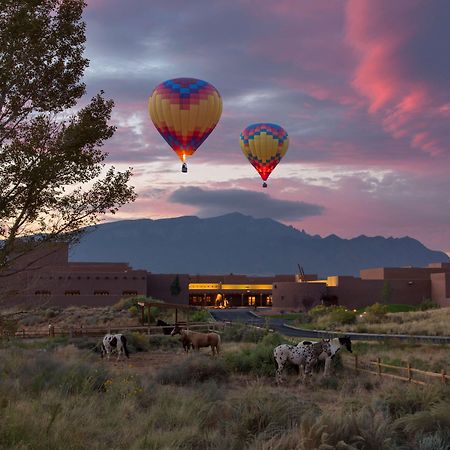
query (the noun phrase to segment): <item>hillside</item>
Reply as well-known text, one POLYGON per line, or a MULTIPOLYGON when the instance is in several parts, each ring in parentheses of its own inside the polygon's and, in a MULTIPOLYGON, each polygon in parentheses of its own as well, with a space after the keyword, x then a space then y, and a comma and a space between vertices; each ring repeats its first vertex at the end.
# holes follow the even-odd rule
POLYGON ((317 273, 322 276, 339 274, 358 275, 360 269, 384 266, 424 266, 432 262, 449 262, 450 258, 443 252, 429 250, 417 240, 408 237, 400 238, 368 237, 363 235, 353 239, 343 239, 333 235, 327 237, 313 236, 270 219, 257 219, 237 213, 233 213, 219 217, 203 219, 190 216, 168 219, 154 220, 146 219, 111 222, 89 229, 78 245, 71 250, 70 261, 80 261, 129 262, 133 268, 146 269, 154 273, 174 273, 207 274, 234 273, 254 275, 266 275, 297 272, 297 264, 302 265, 306 273, 317 273))

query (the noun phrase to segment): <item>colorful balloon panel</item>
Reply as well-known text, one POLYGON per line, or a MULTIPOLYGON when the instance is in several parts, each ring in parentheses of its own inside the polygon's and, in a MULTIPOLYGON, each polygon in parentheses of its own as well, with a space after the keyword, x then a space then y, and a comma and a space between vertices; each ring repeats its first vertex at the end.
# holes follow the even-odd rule
POLYGON ((151 119, 159 132, 167 142, 183 161, 194 153, 214 129, 220 118, 222 110, 222 99, 216 88, 206 81, 192 78, 179 78, 165 81, 155 88, 149 99, 149 111, 151 119))
POLYGON ((249 126, 243 130, 240 136, 240 145, 244 154, 260 175, 265 182, 271 173, 286 153, 289 145, 288 133, 279 125, 267 123, 258 123, 249 126))

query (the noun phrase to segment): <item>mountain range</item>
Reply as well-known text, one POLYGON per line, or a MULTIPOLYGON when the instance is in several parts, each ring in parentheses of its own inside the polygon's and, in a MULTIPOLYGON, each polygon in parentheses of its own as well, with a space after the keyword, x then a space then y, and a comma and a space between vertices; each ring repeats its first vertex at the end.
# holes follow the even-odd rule
POLYGON ((315 273, 320 276, 339 275, 358 275, 361 269, 379 267, 425 266, 432 262, 450 262, 450 258, 443 252, 430 250, 418 241, 410 237, 394 238, 360 236, 352 239, 344 239, 334 235, 323 237, 309 234, 271 219, 258 219, 238 213, 232 213, 223 216, 203 219, 193 216, 154 220, 147 219, 115 221, 88 228, 79 243, 70 250, 70 261, 103 262, 128 262, 134 269, 145 269, 154 273, 223 274, 229 273, 255 275, 294 274, 298 269, 297 264, 301 265, 307 273, 315 273))

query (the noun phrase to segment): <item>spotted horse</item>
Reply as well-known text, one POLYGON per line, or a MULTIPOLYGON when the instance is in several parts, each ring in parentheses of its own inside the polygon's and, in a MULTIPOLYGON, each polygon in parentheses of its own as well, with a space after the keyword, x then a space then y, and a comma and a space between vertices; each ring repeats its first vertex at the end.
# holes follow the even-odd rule
POLYGON ((111 354, 115 351, 117 351, 117 359, 119 362, 121 354, 125 354, 127 358, 129 358, 129 354, 127 346, 127 341, 126 337, 122 334, 106 334, 102 340, 101 349, 101 356, 102 358, 106 355, 109 360, 111 354))
POLYGON ((283 372, 287 362, 290 362, 299 368, 304 366, 304 382, 310 378, 313 368, 319 360, 325 358, 325 369, 324 376, 328 375, 329 368, 332 359, 343 346, 352 353, 350 337, 345 337, 323 340, 315 343, 301 342, 297 346, 285 344, 277 346, 274 350, 274 357, 277 363, 276 378, 277 383, 283 382, 283 372))

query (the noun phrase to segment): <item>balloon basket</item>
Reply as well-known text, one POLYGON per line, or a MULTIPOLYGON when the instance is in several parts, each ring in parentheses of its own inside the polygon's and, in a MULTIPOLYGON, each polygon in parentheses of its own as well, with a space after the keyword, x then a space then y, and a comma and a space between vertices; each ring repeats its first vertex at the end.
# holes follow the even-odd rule
POLYGON ((188 169, 187 171, 187 167, 186 163, 183 163, 181 171, 184 173, 187 173, 188 169))
POLYGON ((264 182, 262 186, 263 188, 267 188, 267 186, 268 186, 266 182, 264 182))

